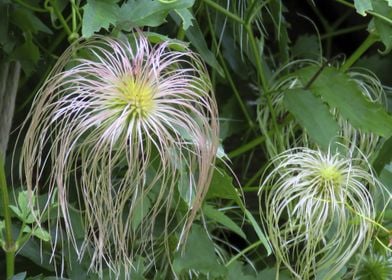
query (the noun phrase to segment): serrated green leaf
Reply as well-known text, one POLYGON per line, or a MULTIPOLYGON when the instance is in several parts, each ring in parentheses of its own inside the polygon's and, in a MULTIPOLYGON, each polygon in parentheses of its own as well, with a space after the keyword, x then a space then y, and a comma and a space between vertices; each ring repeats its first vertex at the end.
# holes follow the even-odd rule
POLYGON ((320 58, 322 51, 321 53, 320 47, 321 47, 319 39, 316 35, 310 35, 304 34, 306 35, 300 35, 295 42, 291 49, 291 53, 292 57, 299 58, 307 58, 317 60, 320 58))
POLYGON ((242 204, 239 193, 236 189, 233 184, 233 178, 229 175, 222 169, 218 168, 215 168, 208 192, 206 196, 207 199, 215 198, 228 199, 235 201, 240 204, 242 204))
POLYGON ((84 10, 82 25, 82 36, 86 38, 91 36, 102 28, 108 30, 111 24, 115 24, 118 18, 120 11, 120 7, 115 3, 119 2, 116 0, 88 0, 86 5, 83 6, 83 12, 84 10))
POLYGON ((191 26, 193 25, 192 21, 194 20, 194 17, 190 10, 186 8, 182 8, 184 9, 176 9, 175 12, 182 20, 182 27, 185 31, 186 30, 191 26))
POLYGON ((372 5, 372 1, 370 0, 354 0, 354 4, 357 12, 358 13, 363 16, 366 16, 366 12, 373 9, 372 5))
POLYGON ((175 256, 173 264, 173 270, 179 274, 185 271, 193 270, 204 274, 208 274, 213 277, 222 277, 225 275, 226 271, 225 267, 219 264, 218 259, 215 253, 214 248, 214 244, 209 238, 204 229, 197 225, 193 225, 189 236, 186 243, 184 253, 182 254, 179 253, 175 256))
POLYGON ((339 128, 337 122, 335 121, 328 108, 319 97, 317 97, 308 90, 298 89, 293 89, 285 91, 284 95, 284 104, 288 110, 292 113, 301 126, 305 128, 310 137, 323 149, 327 150, 329 146, 333 141, 335 137, 337 137, 339 128))
POLYGON ((178 9, 185 9, 190 8, 194 5, 194 0, 179 0, 167 3, 156 0, 150 1, 131 0, 123 4, 121 8, 120 12, 118 16, 118 22, 128 31, 135 27, 141 27, 146 26, 155 27, 160 25, 165 22, 169 12, 178 9))
POLYGON ((256 276, 245 273, 243 264, 242 263, 238 261, 235 261, 229 265, 228 268, 228 274, 226 279, 229 280, 256 280, 256 276))
POLYGON ((23 214, 18 207, 13 205, 9 205, 9 208, 16 214, 19 219, 23 220, 24 216, 23 218, 23 214))
MULTIPOLYGON (((332 67, 326 67, 311 85, 309 90, 318 96, 321 96, 324 101, 328 103, 330 107, 338 109, 340 115, 349 121, 353 126, 366 132, 372 132, 381 136, 388 137, 392 135, 392 118, 381 105, 370 101, 363 95, 359 87, 347 74, 343 73, 332 67)), ((304 84, 310 81, 319 68, 315 66, 311 66, 300 70, 297 73, 304 84)))
MULTIPOLYGON (((377 34, 380 38, 382 42, 385 46, 385 51, 384 49, 383 54, 385 54, 389 52, 392 48, 392 24, 378 17, 374 17, 373 20, 375 29, 377 34)), ((380 15, 389 19, 392 19, 392 8, 388 6, 387 2, 384 1, 386 0, 372 0, 372 3, 374 12, 380 15)))
POLYGON ((222 212, 216 209, 210 205, 207 204, 203 206, 203 213, 209 218, 221 224, 227 228, 228 229, 234 232, 240 236, 244 239, 246 239, 246 235, 245 234, 239 226, 231 219, 222 212))
POLYGON ((38 238, 43 241, 48 242, 51 238, 49 232, 44 229, 40 227, 39 227, 32 229, 32 235, 38 238))

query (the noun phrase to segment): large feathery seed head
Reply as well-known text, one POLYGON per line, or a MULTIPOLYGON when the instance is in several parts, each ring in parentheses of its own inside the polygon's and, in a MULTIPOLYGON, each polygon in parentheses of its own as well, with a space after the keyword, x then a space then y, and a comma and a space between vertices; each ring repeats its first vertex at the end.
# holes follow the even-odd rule
POLYGON ((311 279, 328 271, 328 276, 333 276, 345 265, 356 252, 364 252, 371 239, 374 228, 375 211, 371 192, 381 186, 373 174, 370 165, 365 158, 357 156, 353 159, 331 151, 324 152, 307 148, 294 148, 282 153, 272 160, 271 165, 272 169, 265 178, 259 191, 260 205, 260 215, 278 261, 283 263, 297 279, 311 279))
MULTIPOLYGON (((37 193, 46 186, 49 191, 49 202, 57 192, 58 219, 54 226, 59 234, 64 229, 69 242, 74 246, 81 259, 86 252, 91 252, 91 269, 101 272, 106 264, 117 277, 122 268, 131 269, 135 256, 143 256, 150 260, 159 255, 163 246, 169 247, 169 235, 174 232, 178 247, 183 244, 209 186, 219 139, 216 103, 207 71, 201 59, 184 45, 181 51, 172 50, 166 42, 152 46, 141 32, 135 32, 128 41, 102 36, 77 41, 64 52, 35 98, 29 117, 28 129, 24 141, 21 158, 21 173, 29 191, 37 193), (82 244, 76 238, 69 207, 69 190, 75 187, 79 198, 79 210, 83 212, 85 232, 82 244), (187 202, 188 213, 177 214, 179 207, 178 194, 187 202), (50 174, 44 176, 43 170, 50 165, 50 174), (180 185, 180 181, 188 183, 180 185)), ((47 212, 48 203, 36 217, 39 222, 47 212)))

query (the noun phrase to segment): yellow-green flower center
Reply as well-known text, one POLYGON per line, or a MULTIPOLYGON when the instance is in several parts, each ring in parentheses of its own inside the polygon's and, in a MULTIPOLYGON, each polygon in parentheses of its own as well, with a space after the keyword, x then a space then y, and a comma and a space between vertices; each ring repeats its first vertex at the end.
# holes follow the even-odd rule
POLYGON ((115 103, 122 106, 126 105, 129 106, 129 110, 133 116, 141 117, 145 117, 149 115, 154 108, 155 104, 153 97, 153 91, 152 87, 143 81, 137 81, 132 77, 129 76, 122 79, 118 86, 118 90, 120 94, 118 102, 115 103))
POLYGON ((336 184, 340 184, 342 175, 340 171, 334 166, 322 166, 324 167, 320 168, 320 175, 325 181, 329 181, 334 183, 336 184))

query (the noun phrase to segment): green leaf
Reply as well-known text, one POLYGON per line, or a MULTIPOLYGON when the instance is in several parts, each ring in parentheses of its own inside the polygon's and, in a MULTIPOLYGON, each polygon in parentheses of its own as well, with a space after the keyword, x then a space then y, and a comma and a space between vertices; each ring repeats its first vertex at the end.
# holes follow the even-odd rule
POLYGON ((123 26, 128 26, 124 29, 128 31, 134 27, 141 27, 146 26, 155 27, 160 25, 165 22, 168 15, 170 11, 190 8, 194 5, 194 0, 179 0, 171 2, 163 2, 156 0, 152 1, 130 0, 122 5, 120 12, 118 16, 118 22, 123 26))
POLYGON ((132 218, 131 223, 132 228, 135 230, 137 229, 143 219, 147 214, 151 207, 151 203, 149 198, 146 196, 144 196, 144 197, 140 199, 134 207, 135 207, 132 218))
POLYGON ((366 12, 373 9, 372 2, 371 0, 354 0, 354 4, 357 12, 358 13, 363 16, 366 16, 366 12))
POLYGON ((189 173, 185 167, 183 167, 181 172, 180 173, 180 177, 178 185, 178 189, 180 196, 184 202, 185 202, 189 209, 192 207, 194 201, 195 195, 194 188, 193 190, 192 186, 189 181, 190 177, 189 178, 189 173))
MULTIPOLYGON (((383 51, 383 55, 389 52, 392 48, 392 24, 389 22, 387 22, 383 19, 378 17, 374 17, 373 20, 374 25, 376 32, 385 46, 387 48, 383 51)), ((387 2, 384 0, 373 0, 372 2, 374 12, 386 18, 391 19, 392 19, 392 8, 388 6, 387 2)))
POLYGON ((317 60, 321 57, 321 52, 320 47, 321 47, 319 39, 316 35, 306 35, 306 34, 298 37, 291 49, 291 53, 292 57, 299 58, 307 58, 317 60))
POLYGON ((377 156, 374 161, 373 163, 373 167, 377 174, 381 174, 380 173, 386 165, 392 161, 392 137, 389 137, 383 144, 381 148, 378 152, 377 156))
MULTIPOLYGON (((42 242, 36 239, 29 239, 20 249, 18 252, 18 255, 22 256, 29 259, 31 261, 37 266, 35 267, 41 267, 47 270, 48 271, 55 271, 55 267, 51 261, 52 257, 53 257, 51 248, 43 248, 42 243, 41 245, 42 242)), ((64 254, 67 255, 69 254, 64 254)))
POLYGON ((189 44, 188 44, 176 39, 172 39, 167 36, 158 33, 152 32, 144 32, 144 34, 148 39, 151 43, 155 44, 164 42, 167 43, 169 48, 174 50, 181 51, 185 51, 189 44))
POLYGON ((215 168, 208 192, 206 196, 207 199, 215 198, 228 199, 233 200, 240 204, 242 204, 239 193, 233 184, 233 178, 229 175, 222 169, 218 168, 215 168))
POLYGON ((23 218, 23 214, 18 207, 13 205, 9 205, 9 207, 17 216, 20 220, 23 220, 24 216, 23 218))
POLYGON ((83 8, 84 11, 82 25, 82 36, 86 38, 92 36, 96 32, 103 28, 107 30, 111 24, 115 24, 118 18, 120 10, 119 6, 115 3, 119 2, 116 0, 87 0, 87 4, 83 8))
POLYGON ((218 263, 218 259, 215 253, 214 249, 214 245, 203 228, 197 225, 193 225, 185 247, 184 253, 182 255, 179 253, 175 256, 173 264, 173 268, 174 272, 179 274, 187 271, 192 269, 200 273, 208 274, 214 277, 223 277, 226 272, 226 268, 218 263))
POLYGON ((244 271, 244 267, 242 263, 238 261, 235 261, 229 265, 228 268, 228 274, 226 279, 229 280, 256 280, 256 278, 254 275, 250 275, 248 274, 244 271))
POLYGON ((18 7, 18 8, 13 10, 11 14, 11 22, 21 29, 23 32, 27 32, 33 34, 34 34, 40 31, 48 34, 52 34, 52 31, 31 11, 22 7, 18 7))
POLYGON ((34 227, 32 230, 30 226, 26 225, 25 225, 23 229, 23 232, 26 233, 30 233, 34 236, 43 241, 48 242, 51 238, 49 232, 44 229, 40 227, 34 227))
POLYGON ((231 219, 223 213, 223 212, 216 209, 210 205, 207 204, 203 206, 203 213, 209 218, 221 224, 227 228, 228 229, 234 232, 240 236, 244 239, 246 239, 246 235, 245 234, 239 226, 231 219))
POLYGON ((193 25, 192 21, 194 20, 194 16, 193 15, 189 9, 184 8, 182 9, 176 9, 175 12, 182 20, 182 28, 186 31, 189 27, 193 25))
POLYGON ((323 103, 321 99, 313 95, 310 91, 301 89, 292 89, 286 91, 284 95, 284 104, 287 108, 295 117, 302 127, 304 127, 309 135, 322 149, 326 150, 333 141, 336 136, 337 136, 339 127, 337 123, 329 111, 328 107, 323 103))
POLYGON ((18 47, 14 49, 15 50, 11 53, 10 57, 15 60, 20 61, 23 70, 26 74, 28 76, 32 73, 38 61, 40 56, 38 47, 33 43, 31 36, 27 36, 25 43, 18 47))
POLYGON ((26 277, 27 273, 26 272, 22 272, 20 273, 19 273, 15 275, 10 279, 12 280, 24 280, 26 277))
MULTIPOLYGON (((349 121, 353 126, 366 132, 372 132, 381 136, 388 137, 392 135, 392 118, 380 104, 374 103, 366 98, 359 87, 347 74, 343 73, 332 67, 326 67, 311 85, 309 90, 318 96, 321 96, 324 101, 328 103, 330 107, 338 109, 340 115, 349 121)), ((308 83, 319 69, 318 67, 312 66, 299 70, 297 73, 304 84, 308 83)))
MULTIPOLYGON (((270 279, 276 279, 276 274, 277 270, 274 266, 273 268, 267 268, 259 272, 258 275, 257 279, 259 280, 270 279)), ((292 279, 290 273, 286 270, 282 271, 279 271, 279 280, 288 280, 292 279)))
POLYGON ((40 227, 33 228, 32 235, 38 238, 43 241, 47 242, 50 241, 51 237, 49 233, 49 232, 44 229, 40 227))
POLYGON ((261 229, 259 225, 256 221, 251 213, 245 208, 243 208, 245 215, 255 231, 259 239, 260 240, 267 251, 267 255, 269 255, 272 253, 272 249, 267 238, 261 229))

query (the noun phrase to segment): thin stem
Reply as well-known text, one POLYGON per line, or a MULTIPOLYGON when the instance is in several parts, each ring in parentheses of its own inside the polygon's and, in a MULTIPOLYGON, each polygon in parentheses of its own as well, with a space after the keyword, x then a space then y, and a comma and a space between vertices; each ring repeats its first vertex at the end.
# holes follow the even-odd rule
POLYGON ((12 227, 11 214, 8 206, 10 205, 8 190, 6 180, 5 174, 4 161, 2 155, 0 155, 0 189, 4 207, 5 232, 5 242, 4 249, 6 256, 6 276, 9 280, 14 274, 15 252, 16 250, 14 241, 12 235, 12 227))
POLYGON ((363 24, 355 26, 354 26, 342 29, 335 31, 329 32, 320 36, 320 39, 323 40, 332 37, 334 37, 350 33, 362 30, 368 26, 368 24, 363 24))
POLYGON ((260 240, 252 244, 243 250, 241 251, 230 259, 225 265, 227 267, 228 267, 235 261, 248 252, 252 250, 262 244, 263 244, 262 240, 260 240))
POLYGON ((48 12, 48 10, 41 8, 36 7, 24 2, 25 1, 19 0, 15 0, 13 1, 24 7, 32 11, 40 13, 44 13, 48 12))
POLYGON ((219 53, 219 60, 222 66, 225 76, 231 87, 237 100, 244 115, 247 121, 250 128, 253 128, 255 125, 253 121, 248 112, 247 108, 242 100, 239 92, 233 80, 225 62, 221 55, 219 53))
POLYGON ((242 146, 228 153, 228 157, 231 159, 232 159, 248 151, 257 146, 265 141, 265 137, 264 136, 260 136, 254 139, 242 146))
POLYGON ((261 54, 259 52, 254 34, 252 29, 251 24, 249 24, 245 26, 245 28, 248 34, 253 54, 253 58, 254 58, 260 82, 260 84, 264 92, 268 92, 268 81, 265 75, 265 71, 262 63, 260 58, 261 54))
POLYGON ((77 22, 76 11, 78 8, 75 3, 75 0, 69 0, 71 1, 72 17, 72 32, 75 33, 76 33, 77 29, 77 22))
POLYGON ((245 183, 244 188, 246 188, 250 186, 262 175, 265 170, 266 167, 264 166, 262 166, 249 180, 245 183))
MULTIPOLYGON (((264 68, 260 57, 262 56, 257 47, 256 41, 251 25, 251 21, 245 28, 248 34, 249 39, 255 62, 259 80, 260 94, 264 94, 266 98, 267 105, 271 113, 272 120, 274 129, 277 134, 279 131, 276 114, 272 103, 270 94, 268 81, 265 74, 266 73, 264 68)), ((269 131, 263 131, 265 135, 266 139, 268 143, 272 143, 269 131)))
MULTIPOLYGON (((250 128, 253 128, 255 125, 248 111, 234 82, 230 74, 230 72, 227 66, 225 61, 220 53, 219 52, 218 57, 219 61, 222 66, 225 76, 229 83, 230 87, 231 87, 243 113, 247 121, 250 128)), ((207 13, 208 22, 210 31, 212 36, 212 42, 215 48, 217 48, 216 36, 211 20, 209 13, 207 13)))
POLYGON ((219 12, 223 14, 227 17, 235 21, 240 24, 244 24, 244 21, 238 16, 233 13, 232 13, 225 8, 223 7, 211 0, 203 0, 206 4, 214 9, 219 12))
POLYGON ((375 43, 377 42, 377 40, 375 36, 371 34, 363 41, 363 42, 355 51, 345 62, 341 67, 341 71, 344 72, 348 70, 367 50, 375 43))
POLYGON ((69 37, 72 33, 72 31, 69 27, 67 23, 59 9, 58 10, 57 1, 55 0, 49 0, 50 4, 51 2, 51 7, 52 7, 54 12, 59 20, 64 29, 68 35, 69 37))

